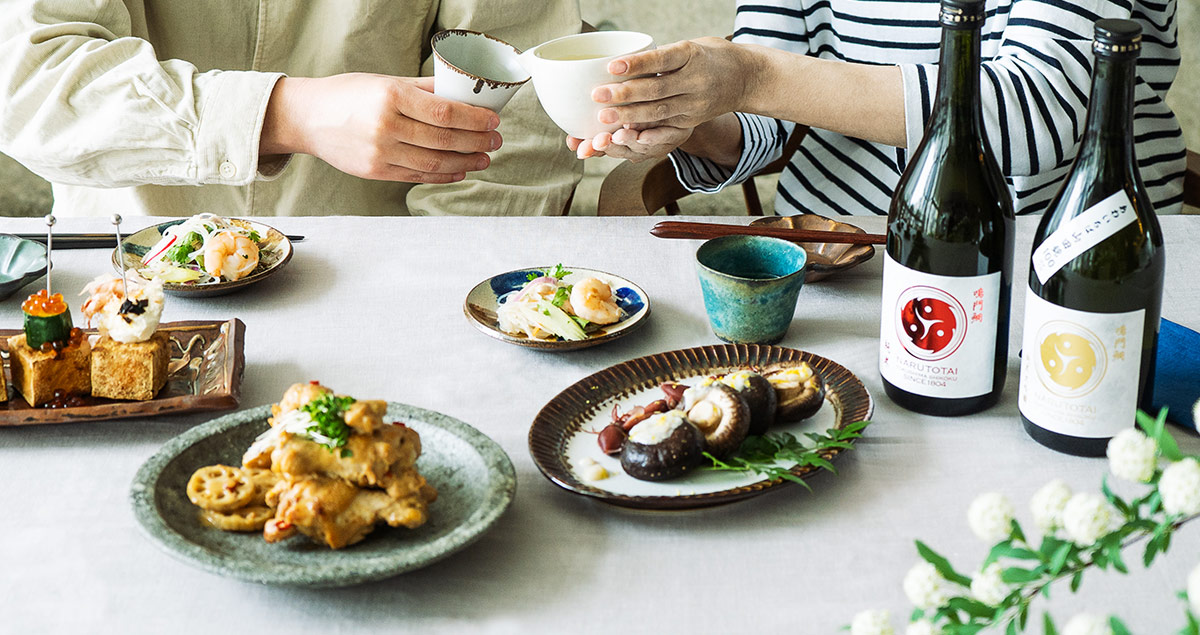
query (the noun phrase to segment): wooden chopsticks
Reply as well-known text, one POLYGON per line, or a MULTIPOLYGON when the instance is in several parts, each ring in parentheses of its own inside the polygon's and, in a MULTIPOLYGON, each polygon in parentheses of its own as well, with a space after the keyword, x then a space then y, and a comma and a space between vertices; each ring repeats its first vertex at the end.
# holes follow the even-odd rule
POLYGON ((842 232, 798 229, 751 225, 741 225, 677 221, 662 221, 654 226, 649 233, 660 238, 695 239, 705 240, 730 235, 748 235, 772 237, 797 242, 813 242, 869 245, 884 244, 886 237, 880 234, 842 232))

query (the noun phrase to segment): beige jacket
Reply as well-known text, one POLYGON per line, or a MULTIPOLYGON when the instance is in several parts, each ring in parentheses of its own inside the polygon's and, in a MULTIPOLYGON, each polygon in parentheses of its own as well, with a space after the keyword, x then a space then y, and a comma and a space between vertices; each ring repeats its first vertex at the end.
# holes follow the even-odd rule
POLYGON ((286 163, 259 165, 258 142, 266 101, 279 76, 316 77, 358 71, 404 76, 431 75, 429 35, 444 28, 467 28, 492 34, 523 50, 550 39, 580 30, 577 0, 0 0, 0 149, 54 184, 55 213, 66 216, 122 214, 187 215, 203 212, 240 216, 457 214, 466 215, 559 215, 582 173, 582 165, 564 145, 564 135, 545 115, 528 83, 501 112, 503 144, 489 168, 453 185, 424 185, 371 181, 349 176, 311 156, 297 155, 286 163))

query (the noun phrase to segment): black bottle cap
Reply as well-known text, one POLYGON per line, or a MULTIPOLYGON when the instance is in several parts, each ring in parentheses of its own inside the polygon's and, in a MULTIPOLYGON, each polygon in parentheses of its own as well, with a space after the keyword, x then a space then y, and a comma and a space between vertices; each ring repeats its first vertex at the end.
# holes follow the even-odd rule
POLYGON ((1093 51, 1096 55, 1125 58, 1137 58, 1141 48, 1142 28, 1140 24, 1132 20, 1122 19, 1102 19, 1095 22, 1093 51))
POLYGON ((981 26, 985 17, 985 0, 941 0, 941 6, 939 21, 942 26, 953 28, 977 28, 981 26))

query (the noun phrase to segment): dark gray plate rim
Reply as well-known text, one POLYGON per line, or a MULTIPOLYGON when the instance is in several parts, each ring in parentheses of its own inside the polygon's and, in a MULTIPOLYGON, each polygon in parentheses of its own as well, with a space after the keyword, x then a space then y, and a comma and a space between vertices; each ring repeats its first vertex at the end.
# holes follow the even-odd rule
POLYGON ((552 266, 522 268, 494 275, 478 283, 469 291, 463 307, 464 313, 470 323, 483 333, 495 339, 519 346, 541 350, 558 351, 578 350, 602 344, 628 335, 645 324, 651 310, 650 299, 641 287, 621 276, 589 268, 564 266, 567 270, 578 273, 600 274, 636 292, 642 300, 643 308, 634 315, 583 340, 574 341, 560 340, 543 340, 509 334, 499 329, 491 307, 485 307, 473 302, 472 298, 488 294, 490 302, 495 302, 495 295, 491 293, 490 282, 496 278, 524 271, 553 269, 552 266))
MULTIPOLYGON (((515 496, 516 476, 510 458, 496 442, 468 424, 438 412, 389 401, 388 417, 400 419, 420 431, 421 427, 437 428, 463 441, 475 451, 490 475, 486 482, 466 481, 448 484, 455 487, 479 489, 480 503, 462 523, 430 541, 404 543, 401 547, 386 553, 355 552, 355 547, 377 538, 373 533, 361 543, 334 552, 319 546, 320 553, 337 554, 338 566, 303 568, 285 560, 255 557, 252 549, 220 551, 208 548, 190 540, 172 527, 155 502, 163 473, 169 464, 194 445, 209 438, 233 433, 243 426, 265 427, 271 406, 263 406, 223 416, 191 429, 168 442, 139 468, 131 487, 130 498, 136 520, 145 535, 157 546, 170 555, 206 571, 256 583, 311 587, 339 587, 383 579, 426 566, 457 552, 479 539, 506 511, 515 496)), ((256 532, 237 536, 246 541, 263 542, 262 534, 256 532)), ((417 465, 424 475, 427 455, 423 454, 417 465)), ((441 493, 448 483, 433 483, 441 493)), ((431 517, 437 514, 437 501, 431 505, 431 517)), ((213 462, 228 461, 228 457, 211 457, 213 462)), ((402 529, 381 528, 375 531, 407 531, 402 529)), ((288 540, 308 540, 301 536, 288 540)), ((190 521, 199 524, 198 517, 190 521)))
MULTIPOLYGON (((665 496, 637 496, 618 494, 591 486, 577 478, 566 459, 566 445, 584 423, 606 406, 609 399, 654 387, 662 382, 682 377, 740 368, 770 369, 793 366, 805 360, 820 374, 826 386, 826 398, 834 407, 836 428, 871 417, 874 403, 867 389, 855 375, 838 363, 810 352, 776 346, 726 344, 670 351, 634 359, 606 368, 580 380, 551 399, 534 418, 528 437, 529 450, 536 466, 548 480, 567 491, 617 506, 656 510, 683 510, 726 504, 778 489, 791 482, 781 479, 766 479, 747 485, 714 492, 665 496)), ((795 467, 791 473, 806 479, 817 472, 817 467, 795 467)), ((843 452, 834 449, 823 457, 832 461, 843 452)))
MULTIPOLYGON (((274 274, 291 260, 294 250, 291 242, 281 231, 252 219, 230 219, 246 223, 268 239, 274 251, 281 252, 278 260, 272 265, 259 270, 244 278, 234 281, 213 282, 202 284, 164 283, 164 293, 185 297, 207 297, 227 294, 256 283, 274 274)), ((130 252, 131 246, 145 241, 145 236, 153 234, 154 239, 148 247, 158 240, 166 228, 187 220, 183 218, 169 221, 144 228, 127 236, 124 243, 125 253, 123 258, 120 252, 114 248, 112 259, 113 264, 118 270, 123 266, 136 269, 140 263, 141 255, 130 252)))

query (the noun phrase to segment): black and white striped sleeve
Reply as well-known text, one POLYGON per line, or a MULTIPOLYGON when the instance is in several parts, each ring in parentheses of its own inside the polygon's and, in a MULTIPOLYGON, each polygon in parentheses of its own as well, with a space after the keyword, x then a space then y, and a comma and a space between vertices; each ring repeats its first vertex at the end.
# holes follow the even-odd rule
POLYGON ((738 163, 732 168, 718 164, 708 159, 677 150, 669 155, 679 181, 689 192, 714 193, 729 185, 743 182, 771 162, 780 157, 788 136, 796 128, 794 123, 747 113, 735 113, 741 126, 742 150, 738 163))
MULTIPOLYGON (((670 155, 678 180, 691 192, 714 193, 729 185, 743 182, 780 156, 788 138, 795 128, 795 123, 753 114, 735 113, 741 125, 742 139, 742 152, 738 164, 731 168, 677 150, 670 155)), ((744 44, 757 44, 803 54, 808 52, 809 47, 807 30, 804 23, 808 11, 793 0, 756 0, 752 2, 738 2, 733 41, 744 44)))

